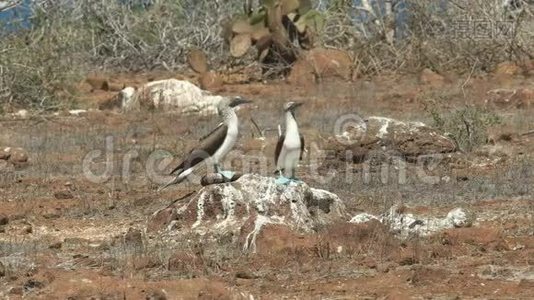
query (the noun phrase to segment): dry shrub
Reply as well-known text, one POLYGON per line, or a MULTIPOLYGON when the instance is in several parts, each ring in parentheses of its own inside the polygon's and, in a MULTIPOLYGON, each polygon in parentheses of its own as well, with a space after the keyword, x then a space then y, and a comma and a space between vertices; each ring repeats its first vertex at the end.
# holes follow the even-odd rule
POLYGON ((454 246, 471 246, 483 252, 491 250, 494 251, 499 251, 508 250, 509 247, 505 239, 502 231, 491 227, 472 227, 468 228, 461 228, 453 230, 448 230, 442 236, 447 239, 448 243, 454 246))
POLYGON ((167 265, 167 269, 172 272, 176 272, 184 276, 191 277, 198 276, 203 274, 204 268, 202 259, 199 254, 196 254, 191 251, 179 251, 174 254, 170 258, 167 265))
POLYGON ((371 74, 398 71, 411 71, 429 68, 438 71, 454 70, 459 72, 490 71, 500 62, 507 61, 523 62, 534 57, 532 33, 534 26, 531 7, 525 4, 521 11, 512 13, 506 10, 499 1, 474 0, 448 1, 447 9, 441 9, 437 1, 415 0, 405 0, 406 12, 403 17, 395 8, 384 14, 367 11, 371 17, 368 23, 362 24, 350 19, 350 14, 358 11, 349 3, 338 1, 328 9, 327 25, 323 37, 324 43, 355 51, 360 73, 371 74), (392 19, 405 17, 408 21, 403 30, 392 19), (485 34, 484 28, 491 28, 491 34, 485 34))
POLYGON ((48 24, 43 24, 39 30, 25 30, 20 33, 3 36, 0 40, 0 87, 0 101, 11 106, 31 108, 40 110, 57 109, 67 106, 74 100, 74 94, 73 83, 80 79, 83 65, 74 61, 72 54, 81 50, 81 44, 85 43, 82 37, 75 34, 72 29, 77 25, 64 21, 60 26, 53 20, 42 20, 48 24))
POLYGON ((196 1, 192 0, 178 1, 156 1, 147 7, 131 6, 126 6, 114 1, 97 0, 83 3, 80 8, 84 24, 93 32, 98 41, 91 50, 91 58, 96 64, 107 68, 129 70, 150 70, 156 68, 172 70, 186 66, 187 52, 193 48, 200 48, 217 64, 226 60, 224 53, 225 46, 221 36, 222 28, 221 24, 223 20, 239 7, 240 1, 227 1, 220 3, 213 1, 196 1))
POLYGON ((317 241, 314 246, 314 252, 317 257, 327 259, 337 256, 352 258, 362 258, 367 256, 371 256, 378 260, 384 261, 392 259, 399 246, 398 240, 391 234, 386 226, 376 221, 372 221, 363 224, 337 223, 325 228, 318 234, 317 241))
POLYGON ((440 279, 445 278, 449 275, 446 270, 438 268, 432 268, 424 266, 419 265, 411 268, 409 277, 406 279, 409 283, 415 286, 427 286, 433 283, 437 280, 442 280, 440 279))
POLYGON ((474 106, 468 106, 445 113, 440 113, 432 106, 427 106, 427 110, 433 118, 434 123, 434 127, 443 132, 454 139, 459 148, 463 151, 471 151, 488 142, 488 129, 492 126, 497 125, 501 123, 501 118, 496 114, 490 111, 474 106))
MULTIPOLYGON (((411 236, 406 239, 400 239, 390 232, 388 226, 375 221, 361 224, 340 223, 329 226, 319 233, 314 245, 308 253, 319 259, 327 260, 339 258, 349 258, 370 267, 376 267, 377 263, 393 262, 402 265, 425 264, 433 264, 437 260, 448 260, 453 258, 455 254, 465 254, 456 235, 451 238, 451 233, 429 237, 411 236)), ((491 239, 492 246, 495 241, 491 239)))
POLYGON ((495 2, 479 0, 473 1, 459 1, 455 4, 450 3, 446 12, 437 14, 430 8, 432 4, 428 1, 415 0, 410 2, 413 7, 414 16, 410 28, 412 28, 412 43, 415 57, 419 62, 413 66, 418 67, 431 67, 437 70, 456 70, 464 72, 468 72, 472 69, 487 71, 493 70, 497 63, 507 60, 513 60, 520 61, 532 55, 527 45, 532 44, 531 35, 531 29, 534 24, 531 20, 526 19, 524 14, 512 18, 506 15, 505 9, 495 2))
MULTIPOLYGON (((232 60, 222 37, 223 25, 231 15, 242 10, 243 1, 129 1, 127 5, 120 1, 76 1, 66 0, 46 1, 32 1, 30 27, 27 23, 17 30, 8 30, 0 33, 0 100, 12 107, 24 107, 42 110, 57 109, 71 105, 76 98, 75 85, 87 72, 144 71, 156 69, 177 70, 187 67, 187 53, 191 48, 202 49, 207 55, 214 70, 223 66, 248 65, 254 59, 254 55, 232 60)), ((501 61, 523 62, 534 57, 532 32, 534 27, 531 9, 527 5, 520 13, 508 14, 495 1, 475 0, 454 1, 445 12, 438 12, 431 6, 434 1, 418 0, 405 0, 409 8, 409 23, 401 38, 399 30, 395 31, 393 14, 375 14, 372 22, 363 25, 354 21, 354 9, 350 1, 332 1, 325 13, 326 25, 318 37, 322 44, 353 51, 356 62, 355 70, 359 74, 374 74, 411 71, 430 68, 438 72, 453 70, 463 72, 490 71, 501 61), (466 22, 473 28, 478 20, 489 22, 489 26, 511 26, 515 30, 485 38, 471 33, 459 35, 458 27, 466 22)))
POLYGON ((35 1, 22 9, 30 11, 30 18, 21 25, 15 21, 4 26, 12 29, 0 32, 0 101, 8 105, 2 109, 25 108, 41 110, 56 110, 70 106, 76 98, 75 85, 89 71, 143 71, 157 68, 171 70, 182 68, 186 65, 186 52, 192 47, 202 48, 216 64, 227 60, 223 50, 225 46, 220 33, 222 29, 219 25, 226 16, 241 2, 236 0, 219 4, 213 1, 155 1, 150 5, 143 5, 138 1, 131 1, 129 5, 116 1, 99 0, 95 1, 80 1, 58 0, 56 1, 35 1))

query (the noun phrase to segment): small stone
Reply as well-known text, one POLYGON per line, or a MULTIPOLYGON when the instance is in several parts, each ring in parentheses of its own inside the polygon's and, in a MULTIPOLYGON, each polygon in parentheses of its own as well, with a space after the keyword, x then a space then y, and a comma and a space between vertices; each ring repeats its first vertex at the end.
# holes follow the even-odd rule
POLYGON ((6 269, 2 262, 0 262, 0 277, 4 277, 6 274, 6 269))
POLYGON ((133 262, 133 268, 136 270, 151 269, 159 267, 162 265, 158 258, 157 257, 143 256, 138 258, 133 262))
POLYGON ((161 291, 156 290, 148 293, 145 299, 148 300, 167 300, 167 296, 161 291))
POLYGON ((29 114, 29 112, 27 110, 23 109, 21 110, 20 110, 15 113, 14 114, 15 117, 18 117, 24 119, 28 118, 29 114))
POLYGON ((368 268, 373 269, 377 269, 378 265, 376 261, 372 258, 366 258, 364 261, 364 265, 368 268))
POLYGON ((35 279, 29 279, 24 285, 23 287, 26 292, 33 291, 31 290, 38 289, 42 289, 45 285, 45 284, 35 279))
POLYGON ((24 163, 28 161, 28 155, 26 151, 24 149, 20 148, 13 148, 15 149, 11 149, 10 154, 9 161, 11 161, 13 163, 24 163))
POLYGON ((352 223, 361 224, 359 223, 364 223, 368 222, 372 220, 379 220, 379 218, 373 215, 366 213, 360 213, 352 218, 349 222, 352 223))
POLYGON ((528 108, 534 105, 534 89, 522 88, 524 89, 519 89, 516 94, 517 99, 518 97, 517 106, 519 108, 528 108))
POLYGON ((10 156, 11 155, 9 151, 11 149, 9 148, 5 148, 0 150, 0 160, 8 160, 10 156))
POLYGON ((31 225, 25 225, 22 230, 22 234, 29 234, 33 233, 33 229, 31 225))
POLYGON ((236 279, 237 278, 242 279, 256 279, 257 277, 257 276, 249 272, 244 271, 240 271, 235 274, 236 279))
POLYGON ((475 217, 473 213, 472 212, 462 208, 455 208, 448 213, 446 218, 453 226, 457 228, 466 227, 471 227, 475 219, 475 217))
POLYGON ((390 263, 380 263, 376 265, 376 268, 377 272, 384 273, 388 273, 392 268, 393 270, 393 265, 390 263))
POLYGON ((417 263, 417 261, 415 257, 411 256, 403 256, 405 257, 401 257, 401 259, 399 261, 399 265, 403 266, 406 265, 413 265, 417 263))
POLYGON ((74 198, 73 194, 69 191, 59 191, 55 193, 54 192, 54 197, 59 200, 63 200, 72 199, 74 198))
POLYGON ((333 77, 341 78, 345 80, 352 80, 352 67, 353 63, 352 59, 348 53, 344 51, 335 49, 314 48, 308 51, 305 51, 303 56, 298 59, 293 65, 290 73, 288 77, 288 83, 307 86, 315 84, 316 79, 335 78, 333 77))
POLYGON ((7 225, 9 223, 9 219, 6 215, 2 214, 0 214, 0 226, 3 225, 7 225))
POLYGON ((43 214, 43 217, 46 219, 57 219, 61 217, 58 211, 54 209, 51 209, 43 214))
POLYGON ((85 81, 91 86, 91 92, 95 91, 96 90, 105 90, 105 87, 108 86, 108 82, 107 78, 100 77, 96 76, 88 76, 85 81))
POLYGON ((172 254, 167 263, 167 267, 169 271, 178 272, 191 272, 191 266, 195 266, 201 264, 201 258, 190 251, 179 251, 172 254))
POLYGON ((430 69, 426 68, 421 72, 420 79, 421 83, 429 85, 433 87, 439 87, 443 86, 445 82, 445 78, 442 76, 436 73, 430 69))
POLYGON ((135 229, 131 227, 130 227, 128 231, 125 235, 124 237, 124 241, 127 246, 136 247, 143 247, 143 240, 141 231, 139 229, 135 229))
POLYGON ((73 110, 69 110, 69 115, 76 116, 81 116, 87 114, 87 110, 81 109, 77 109, 73 110))
POLYGON ((510 76, 517 75, 521 72, 521 68, 519 66, 512 62, 503 62, 499 64, 498 64, 495 70, 495 74, 499 76, 510 76))
POLYGON ((24 293, 24 291, 22 287, 14 287, 10 289, 9 294, 14 295, 22 296, 24 293))
POLYGON ((451 294, 447 295, 443 295, 437 296, 434 298, 432 299, 441 300, 457 300, 461 299, 458 295, 454 294, 451 294))
POLYGON ((222 87, 223 85, 223 81, 220 76, 220 75, 213 71, 208 71, 210 72, 203 73, 200 78, 200 87, 205 90, 213 92, 219 91, 222 87))
POLYGON ((52 249, 61 249, 62 247, 62 242, 58 241, 60 242, 56 242, 50 245, 49 248, 52 249))

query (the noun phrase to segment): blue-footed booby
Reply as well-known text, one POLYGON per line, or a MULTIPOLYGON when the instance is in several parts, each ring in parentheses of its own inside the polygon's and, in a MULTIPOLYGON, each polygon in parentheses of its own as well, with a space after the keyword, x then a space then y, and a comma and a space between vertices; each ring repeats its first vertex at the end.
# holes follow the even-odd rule
POLYGON ((285 134, 279 134, 279 138, 275 150, 275 157, 276 171, 280 177, 276 181, 277 184, 287 184, 291 181, 296 181, 295 173, 295 169, 297 166, 300 159, 301 161, 304 148, 304 138, 300 135, 297 122, 295 118, 295 110, 303 103, 295 102, 289 102, 284 105, 285 117, 285 134))
POLYGON ((206 136, 202 138, 200 144, 195 148, 189 152, 179 165, 172 170, 169 174, 176 177, 160 189, 161 190, 171 185, 180 183, 207 159, 213 164, 215 171, 224 177, 229 180, 234 176, 234 172, 228 171, 224 171, 220 168, 219 164, 234 146, 237 140, 239 123, 238 118, 234 110, 234 108, 242 104, 253 102, 240 97, 236 97, 231 100, 226 99, 221 101, 217 107, 218 114, 222 117, 223 121, 213 130, 206 136))

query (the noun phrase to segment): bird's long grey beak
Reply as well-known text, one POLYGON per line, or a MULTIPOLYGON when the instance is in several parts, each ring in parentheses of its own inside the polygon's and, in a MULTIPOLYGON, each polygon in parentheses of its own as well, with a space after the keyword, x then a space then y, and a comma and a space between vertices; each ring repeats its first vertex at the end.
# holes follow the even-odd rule
POLYGON ((301 102, 294 102, 294 103, 291 107, 291 109, 295 109, 303 105, 305 103, 301 102))
POLYGON ((236 107, 242 104, 251 103, 254 101, 242 98, 236 98, 232 100, 229 105, 231 107, 236 107))

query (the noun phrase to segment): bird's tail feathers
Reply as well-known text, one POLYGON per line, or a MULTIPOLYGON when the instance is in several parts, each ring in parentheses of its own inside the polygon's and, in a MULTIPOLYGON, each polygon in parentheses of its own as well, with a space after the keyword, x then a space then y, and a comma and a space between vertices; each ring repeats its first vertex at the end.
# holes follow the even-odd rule
POLYGON ((178 168, 172 171, 167 175, 171 176, 170 175, 178 176, 183 172, 183 168, 178 168))
POLYGON ((157 191, 159 192, 163 190, 172 185, 181 183, 186 177, 185 177, 178 175, 166 184, 158 189, 157 191))

